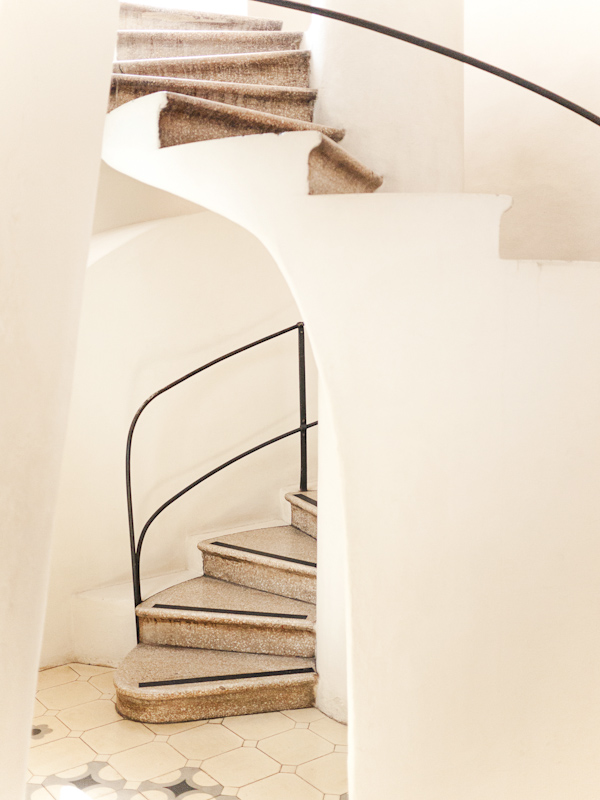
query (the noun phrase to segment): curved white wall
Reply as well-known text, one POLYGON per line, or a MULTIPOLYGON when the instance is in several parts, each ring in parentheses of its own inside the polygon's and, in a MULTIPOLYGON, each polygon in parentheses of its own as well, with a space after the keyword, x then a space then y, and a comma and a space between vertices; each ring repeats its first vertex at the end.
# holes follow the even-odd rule
MULTIPOLYGON (((128 427, 138 406, 157 389, 218 356, 299 321, 299 312, 277 267, 262 245, 247 231, 209 211, 194 215, 133 227, 130 238, 90 266, 86 278, 71 409, 56 516, 51 583, 46 623, 43 665, 60 664, 80 654, 80 643, 71 638, 70 598, 75 593, 131 580, 124 480, 124 454, 128 427)), ((292 333, 211 369, 157 400, 139 420, 133 451, 133 484, 137 530, 160 504, 195 479, 232 456, 298 425, 297 335, 292 333)), ((185 567, 185 537, 280 518, 279 492, 282 487, 297 485, 299 465, 298 437, 292 437, 229 468, 176 503, 150 529, 141 562, 144 576, 165 574, 185 567)), ((317 415, 317 382, 312 363, 308 364, 309 413, 317 415)), ((310 433, 310 480, 316 480, 317 433, 310 433)))
MULTIPOLYGON (((463 182, 463 85, 462 66, 439 56, 399 41, 336 21, 315 17, 306 38, 313 54, 312 83, 319 92, 316 110, 316 121, 348 129, 343 146, 372 169, 385 177, 382 192, 461 191, 463 182)), ((316 5, 364 18, 461 50, 463 39, 463 0, 430 0, 426 3, 382 0, 319 0, 316 5)))
POLYGON ((26 765, 49 568, 50 537, 66 422, 84 268, 90 232, 117 16, 117 2, 90 3, 83 14, 79 0, 34 1, 4 0, 0 5, 0 70, 3 78, 0 138, 0 358, 3 390, 0 400, 0 508, 4 533, 0 569, 0 639, 3 647, 0 662, 0 771, 3 796, 18 800, 24 796, 26 765))
MULTIPOLYGON (((466 191, 504 193, 514 197, 514 205, 502 221, 501 254, 506 258, 600 259, 600 238, 598 234, 598 210, 600 206, 600 128, 553 103, 496 78, 465 67, 466 136, 465 149, 466 191)), ((600 8, 587 0, 575 0, 571 3, 534 0, 465 0, 465 49, 469 54, 500 66, 547 88, 600 114, 599 56, 597 38, 600 8)))

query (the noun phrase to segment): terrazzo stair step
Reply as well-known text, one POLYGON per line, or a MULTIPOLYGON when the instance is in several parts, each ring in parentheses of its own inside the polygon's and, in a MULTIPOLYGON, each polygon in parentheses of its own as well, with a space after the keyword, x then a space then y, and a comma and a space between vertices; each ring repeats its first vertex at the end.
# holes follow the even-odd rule
POLYGON ((317 677, 312 659, 148 645, 142 644, 130 652, 114 675, 117 710, 125 717, 142 722, 155 723, 178 722, 309 707, 313 705, 317 677))
POLYGON ((356 193, 371 193, 377 190, 383 183, 383 178, 368 168, 338 145, 329 137, 323 135, 321 144, 310 153, 309 160, 309 194, 314 195, 356 193))
POLYGON ((124 29, 164 29, 187 30, 267 30, 280 31, 283 23, 279 21, 239 16, 180 10, 163 9, 131 3, 120 3, 120 26, 124 29))
POLYGON ((298 50, 303 37, 303 33, 295 33, 264 31, 174 31, 152 30, 120 30, 117 37, 117 59, 173 58, 191 56, 198 56, 298 50))
POLYGON ((316 602, 316 540, 292 526, 277 526, 223 536, 199 543, 198 548, 203 554, 204 571, 205 575, 236 584, 310 603, 316 602))
POLYGON ((235 54, 216 56, 195 56, 180 58, 118 60, 114 62, 113 71, 117 73, 182 78, 197 80, 215 80, 228 82, 277 86, 308 88, 310 80, 310 51, 293 50, 271 53, 235 54))
POLYGON ((205 576, 187 581, 157 594, 142 603, 137 609, 140 631, 140 641, 149 644, 290 656, 315 657, 315 628, 316 610, 314 605, 229 583, 205 576))
POLYGON ((285 499, 291 504, 291 524, 295 527, 315 538, 317 537, 317 491, 305 491, 307 492, 289 493, 285 495, 285 499))
POLYGON ((318 131, 337 141, 343 139, 344 131, 298 120, 260 112, 194 97, 171 93, 166 93, 166 103, 160 113, 159 124, 160 147, 167 147, 200 141, 266 133, 281 133, 291 131, 318 131))
POLYGON ((295 119, 311 122, 317 93, 307 89, 292 87, 280 87, 213 81, 207 81, 134 75, 113 74, 109 110, 110 111, 125 103, 147 94, 166 91, 195 97, 295 119))

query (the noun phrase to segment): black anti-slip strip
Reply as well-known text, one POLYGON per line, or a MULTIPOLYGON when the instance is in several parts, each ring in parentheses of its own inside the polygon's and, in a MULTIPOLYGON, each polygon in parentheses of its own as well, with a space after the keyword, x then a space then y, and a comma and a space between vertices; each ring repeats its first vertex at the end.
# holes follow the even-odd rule
POLYGON ((292 619, 306 620, 308 615, 302 615, 266 612, 239 610, 212 608, 196 607, 176 605, 160 604, 154 604, 154 608, 170 609, 177 610, 193 611, 239 615, 266 617, 292 619))
POLYGON ((316 568, 316 563, 306 561, 284 556, 256 550, 221 542, 213 542, 212 544, 218 546, 254 554, 303 565, 314 567, 316 568))
POLYGON ((304 500, 306 502, 315 506, 317 506, 318 505, 317 500, 315 500, 303 494, 296 494, 295 496, 300 499, 304 500))
POLYGON ((139 683, 140 688, 154 687, 200 683, 224 680, 232 680, 252 678, 314 673, 314 668, 304 668, 300 669, 293 669, 228 675, 224 675, 182 679, 164 681, 144 682, 139 683))

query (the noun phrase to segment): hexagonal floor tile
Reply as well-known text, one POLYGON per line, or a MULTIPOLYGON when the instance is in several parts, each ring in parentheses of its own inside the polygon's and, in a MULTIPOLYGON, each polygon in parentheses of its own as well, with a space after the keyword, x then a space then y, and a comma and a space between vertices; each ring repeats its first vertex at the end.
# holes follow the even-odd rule
POLYGON ((347 726, 329 718, 325 717, 317 721, 309 724, 309 729, 316 733, 330 742, 335 745, 340 745, 345 746, 347 743, 347 726))
POLYGON ((294 728, 294 722, 290 718, 285 716, 279 712, 273 712, 225 718, 222 724, 245 739, 255 741, 281 733, 294 728))
POLYGON ((287 710, 280 712, 296 722, 307 723, 315 721, 324 717, 324 714, 316 708, 312 707, 311 708, 287 710))
POLYGON ((265 739, 256 746, 281 764, 298 765, 332 752, 335 748, 332 744, 306 729, 296 729, 265 739))
POLYGON ((72 730, 77 731, 86 731, 118 721, 122 718, 116 711, 114 703, 108 700, 96 700, 94 701, 66 709, 57 714, 58 718, 72 730))
POLYGON ((202 769, 224 786, 235 787, 240 787, 275 774, 279 772, 281 766, 265 754, 253 748, 239 748, 203 761, 202 769))
POLYGON ((169 737, 169 743, 189 759, 199 760, 201 761, 237 748, 241 747, 242 739, 229 730, 218 724, 210 725, 210 724, 179 733, 169 737))
POLYGON ((345 753, 333 753, 304 764, 298 767, 297 774, 313 786, 326 794, 332 794, 339 795, 347 791, 348 787, 347 780, 347 758, 345 753))
POLYGON ((124 750, 152 742, 154 738, 154 734, 141 724, 127 720, 121 720, 94 729, 83 734, 81 738, 98 753, 113 755, 124 750))
MULTIPOLYGON (((74 680, 74 681, 49 688, 38 692, 38 699, 50 710, 60 710, 90 702, 99 698, 101 694, 97 689, 85 682, 74 680)), ((73 672, 74 675, 78 674, 73 672)))
POLYGON ((57 717, 49 715, 44 715, 34 718, 32 726, 32 734, 30 746, 34 747, 66 737, 69 733, 69 729, 64 725, 60 721, 57 717))
POLYGON ((111 756, 108 762, 127 780, 140 780, 150 779, 180 768, 184 766, 186 761, 185 757, 168 744, 160 742, 153 742, 124 751, 111 756))
POLYGON ((322 800, 322 793, 318 791, 296 775, 279 773, 273 776, 249 785, 240 789, 238 797, 242 800, 322 800))
POLYGON ((65 738, 30 749, 29 757, 29 768, 34 776, 48 776, 93 760, 96 754, 83 742, 77 738, 65 738))
POLYGON ((68 666, 60 666, 40 671, 38 675, 38 680, 37 689, 38 691, 50 688, 77 680, 79 675, 68 666))
POLYGON ((113 674, 114 676, 114 670, 97 675, 96 675, 89 678, 89 683, 99 690, 103 694, 114 694, 115 692, 113 674))

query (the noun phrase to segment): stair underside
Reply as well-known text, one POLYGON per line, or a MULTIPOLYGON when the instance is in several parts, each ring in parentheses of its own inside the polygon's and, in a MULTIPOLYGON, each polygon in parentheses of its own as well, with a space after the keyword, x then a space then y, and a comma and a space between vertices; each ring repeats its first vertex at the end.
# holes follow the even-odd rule
POLYGON ((160 114, 159 127, 160 147, 167 147, 200 141, 266 133, 280 133, 294 131, 315 130, 336 141, 343 139, 344 131, 311 123, 211 101, 199 98, 166 92, 167 102, 160 114))
POLYGON ((316 92, 304 88, 266 86, 216 81, 208 81, 133 75, 113 74, 111 89, 110 110, 139 97, 156 92, 166 91, 204 99, 233 106, 238 106, 257 111, 312 122, 316 92))
POLYGON ((298 50, 302 40, 302 34, 265 31, 164 31, 140 30, 126 31, 120 30, 117 35, 117 59, 171 58, 206 55, 241 54, 256 52, 272 52, 298 50))
POLYGON ((280 31, 283 24, 279 21, 238 16, 178 10, 163 9, 131 3, 121 3, 120 10, 120 26, 125 29, 224 30, 267 30, 280 31))
POLYGON ((188 581, 156 594, 138 606, 137 612, 140 628, 140 641, 150 644, 308 657, 314 657, 316 609, 314 605, 213 579, 205 576, 188 581))
POLYGON ((314 604, 316 597, 316 540, 292 526, 279 526, 240 533, 232 534, 208 541, 199 543, 198 547, 203 554, 204 571, 207 576, 314 604))
POLYGON ((126 717, 140 721, 156 723, 185 721, 306 707, 313 705, 316 680, 313 661, 309 659, 173 647, 159 647, 141 644, 137 646, 125 659, 115 676, 118 711, 126 717), (139 686, 146 682, 169 682, 182 680, 191 682, 158 686, 139 686))
POLYGON ((114 63, 113 72, 161 77, 172 77, 199 80, 211 80, 262 85, 309 88, 310 52, 301 50, 292 50, 273 53, 234 54, 216 56, 193 56, 178 58, 119 60, 114 63))

